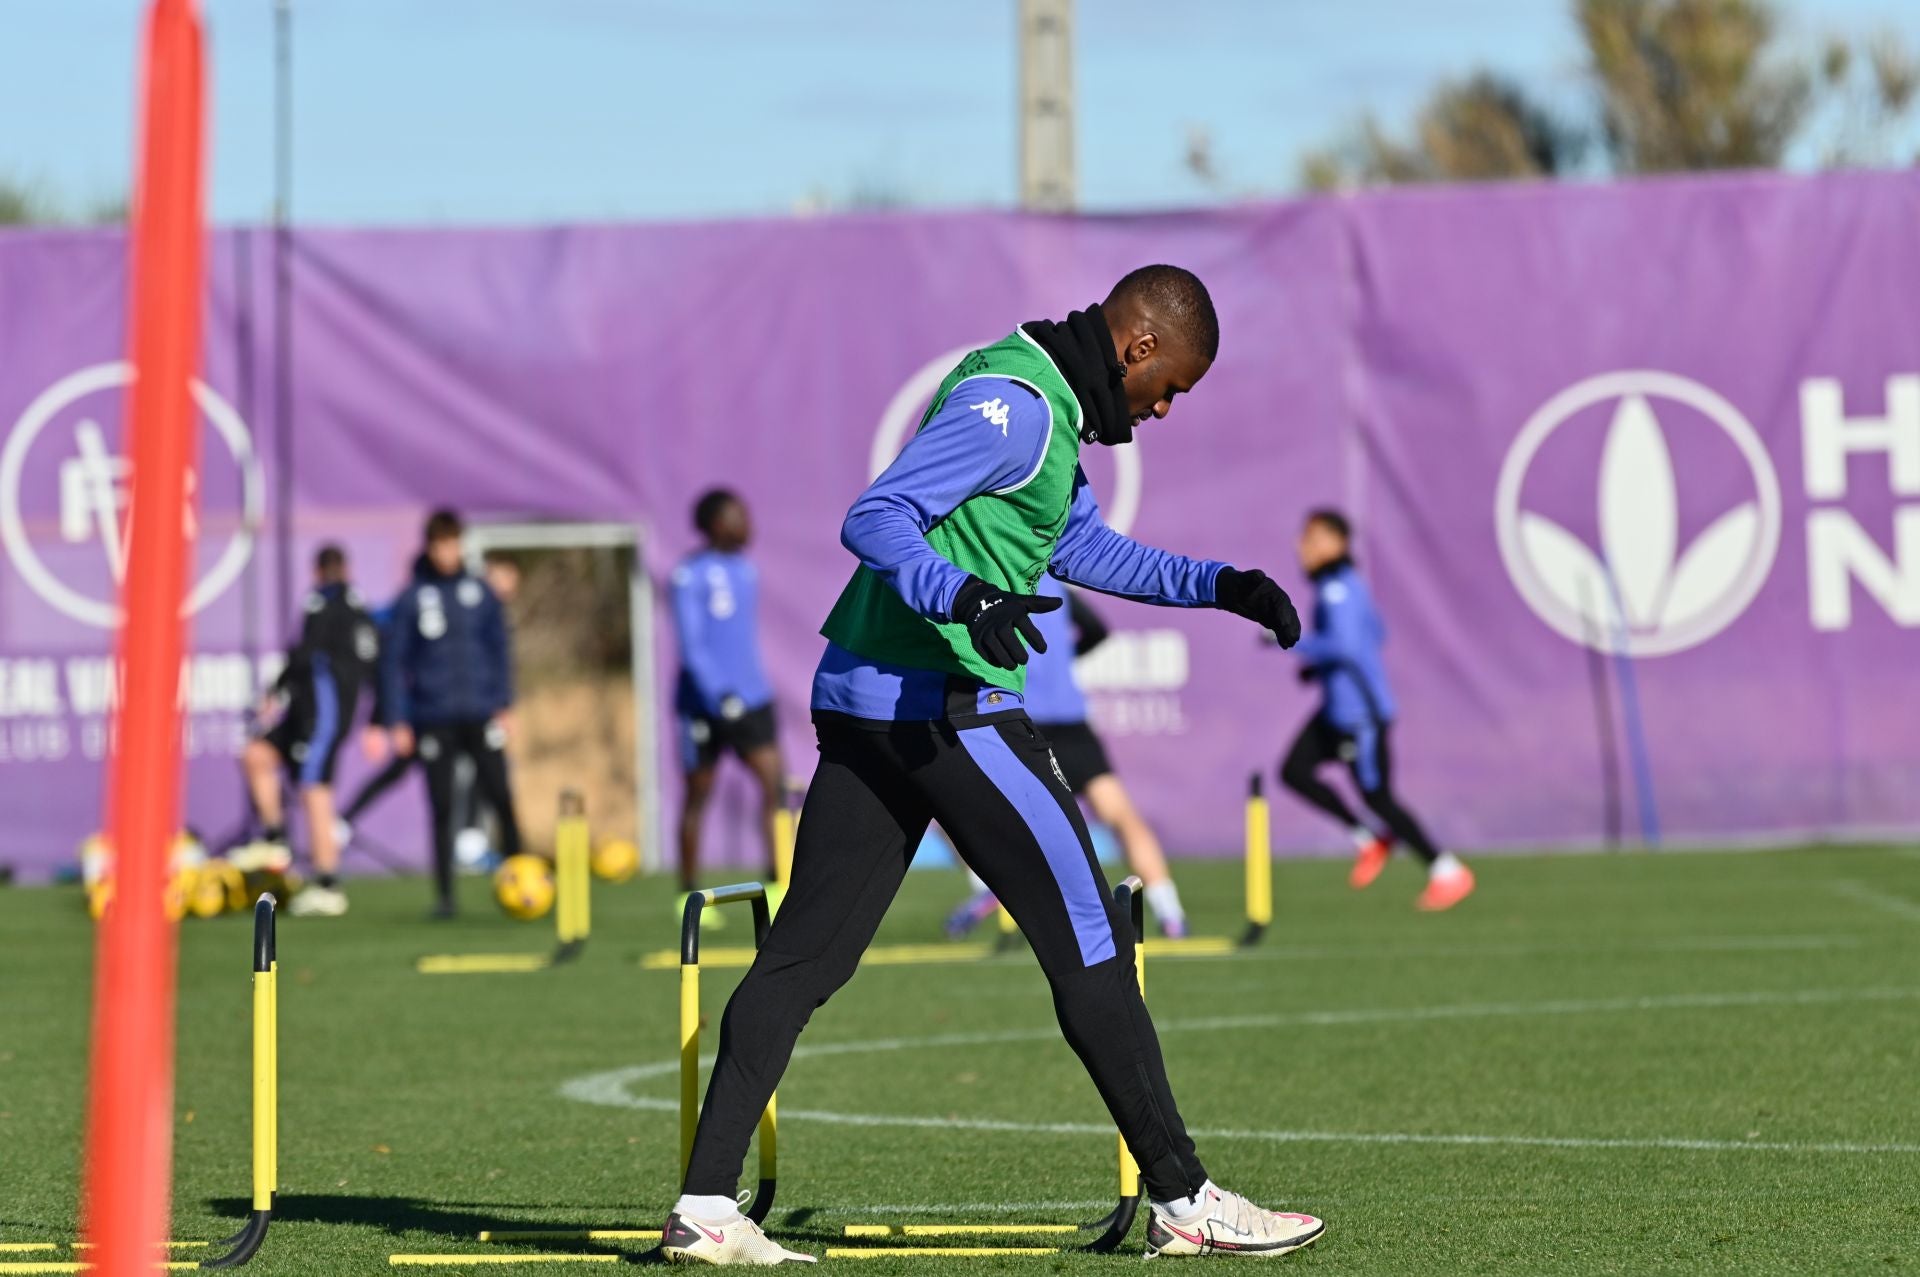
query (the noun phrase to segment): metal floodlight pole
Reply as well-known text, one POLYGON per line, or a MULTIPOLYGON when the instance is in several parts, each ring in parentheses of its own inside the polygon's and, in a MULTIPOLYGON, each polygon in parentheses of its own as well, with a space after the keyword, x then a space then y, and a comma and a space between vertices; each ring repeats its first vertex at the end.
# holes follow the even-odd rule
POLYGON ((1077 204, 1077 172, 1075 138, 1073 66, 1073 0, 1018 0, 1020 172, 1020 204, 1026 210, 1044 212, 1071 212, 1077 204))
POLYGON ((292 265, 291 197, 292 190, 292 0, 275 0, 275 98, 273 230, 273 286, 275 359, 274 364, 276 607, 283 638, 294 614, 293 517, 294 483, 292 265))

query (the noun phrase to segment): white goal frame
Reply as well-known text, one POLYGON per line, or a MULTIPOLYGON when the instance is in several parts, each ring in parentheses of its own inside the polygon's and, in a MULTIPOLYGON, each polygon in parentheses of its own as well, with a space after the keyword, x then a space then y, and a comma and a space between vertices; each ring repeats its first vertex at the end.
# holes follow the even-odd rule
POLYGON ((630 668, 634 705, 636 834, 643 873, 656 873, 665 867, 665 824, 660 807, 661 785, 656 708, 656 641, 653 591, 645 568, 646 527, 642 523, 506 520, 473 523, 465 531, 465 552, 469 567, 478 572, 487 553, 498 551, 565 549, 632 549, 632 561, 628 582, 631 643, 630 668))

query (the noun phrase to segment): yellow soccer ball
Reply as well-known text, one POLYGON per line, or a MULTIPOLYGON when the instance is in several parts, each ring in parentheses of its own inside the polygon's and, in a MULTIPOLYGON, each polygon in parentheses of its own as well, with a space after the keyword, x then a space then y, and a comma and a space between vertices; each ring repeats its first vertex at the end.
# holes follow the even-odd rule
POLYGON ((198 870, 190 867, 181 867, 173 870, 163 892, 163 907, 168 921, 179 922, 187 914, 198 884, 198 870))
POLYGON ((554 906, 556 890, 551 868, 547 861, 535 855, 519 854, 506 859, 494 875, 495 897, 502 910, 511 917, 522 920, 533 920, 545 916, 554 906))
POLYGON ((592 872, 600 879, 611 882, 624 882, 635 876, 639 868, 639 853, 633 842, 623 839, 615 839, 604 843, 593 851, 591 859, 592 872))
POLYGON ((222 861, 209 861, 196 871, 191 893, 187 902, 189 910, 194 917, 208 918, 220 915, 229 908, 228 884, 221 870, 227 868, 222 861))

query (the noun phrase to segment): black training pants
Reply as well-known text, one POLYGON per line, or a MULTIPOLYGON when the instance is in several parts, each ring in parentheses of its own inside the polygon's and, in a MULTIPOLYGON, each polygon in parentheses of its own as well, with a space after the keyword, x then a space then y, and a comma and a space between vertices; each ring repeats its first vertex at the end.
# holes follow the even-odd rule
POLYGON ((1356 731, 1346 731, 1318 715, 1303 727, 1280 767, 1281 783, 1312 805, 1351 828, 1360 823, 1345 801, 1316 775, 1319 768, 1336 760, 1348 766, 1367 808, 1379 818, 1393 838, 1429 864, 1440 854, 1418 821, 1399 801, 1391 786, 1390 724, 1371 725, 1356 731))
POLYGON ((473 761, 477 791, 498 818, 502 856, 512 856, 521 850, 520 834, 509 785, 502 731, 489 719, 419 726, 416 750, 425 770, 432 817, 435 884, 439 900, 450 904, 453 899, 454 848, 454 779, 456 758, 463 753, 473 761))
POLYGON ((1131 923, 1115 911, 1077 806, 1036 727, 1019 712, 963 727, 946 721, 884 724, 822 712, 815 715, 821 754, 800 822, 790 886, 763 947, 725 1009, 718 1051, 684 1186, 688 1194, 732 1196, 756 1122, 811 1014, 850 978, 892 900, 930 820, 938 819, 960 854, 1017 920, 1051 985, 1061 1032, 1081 1060, 1137 1160, 1150 1195, 1167 1200, 1195 1193, 1207 1180, 1169 1090, 1157 1037, 1135 982, 1131 923))

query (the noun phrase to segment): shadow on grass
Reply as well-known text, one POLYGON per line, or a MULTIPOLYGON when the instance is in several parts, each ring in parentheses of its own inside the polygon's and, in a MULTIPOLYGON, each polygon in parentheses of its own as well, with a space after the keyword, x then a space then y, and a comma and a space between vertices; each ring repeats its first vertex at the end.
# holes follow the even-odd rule
MULTIPOLYGON (((632 1204, 574 1208, 603 1211, 590 1218, 561 1220, 545 1215, 555 1207, 553 1202, 444 1202, 397 1196, 332 1194, 283 1194, 275 1201, 274 1224, 320 1223, 381 1230, 395 1239, 420 1245, 420 1234, 431 1234, 464 1250, 486 1247, 477 1237, 482 1230, 573 1230, 658 1227, 657 1219, 635 1219, 632 1204), (526 1218, 518 1212, 543 1212, 541 1218, 526 1218)), ((620 1254, 637 1263, 658 1261, 657 1242, 636 1240, 629 1242, 568 1239, 499 1245, 501 1251, 531 1247, 580 1253, 620 1254)), ((805 1207, 773 1214, 781 1235, 790 1239, 827 1243, 840 1241, 836 1229, 812 1223, 817 1209, 805 1207)), ((210 1198, 205 1205, 221 1217, 244 1221, 252 1206, 246 1197, 210 1198)))

